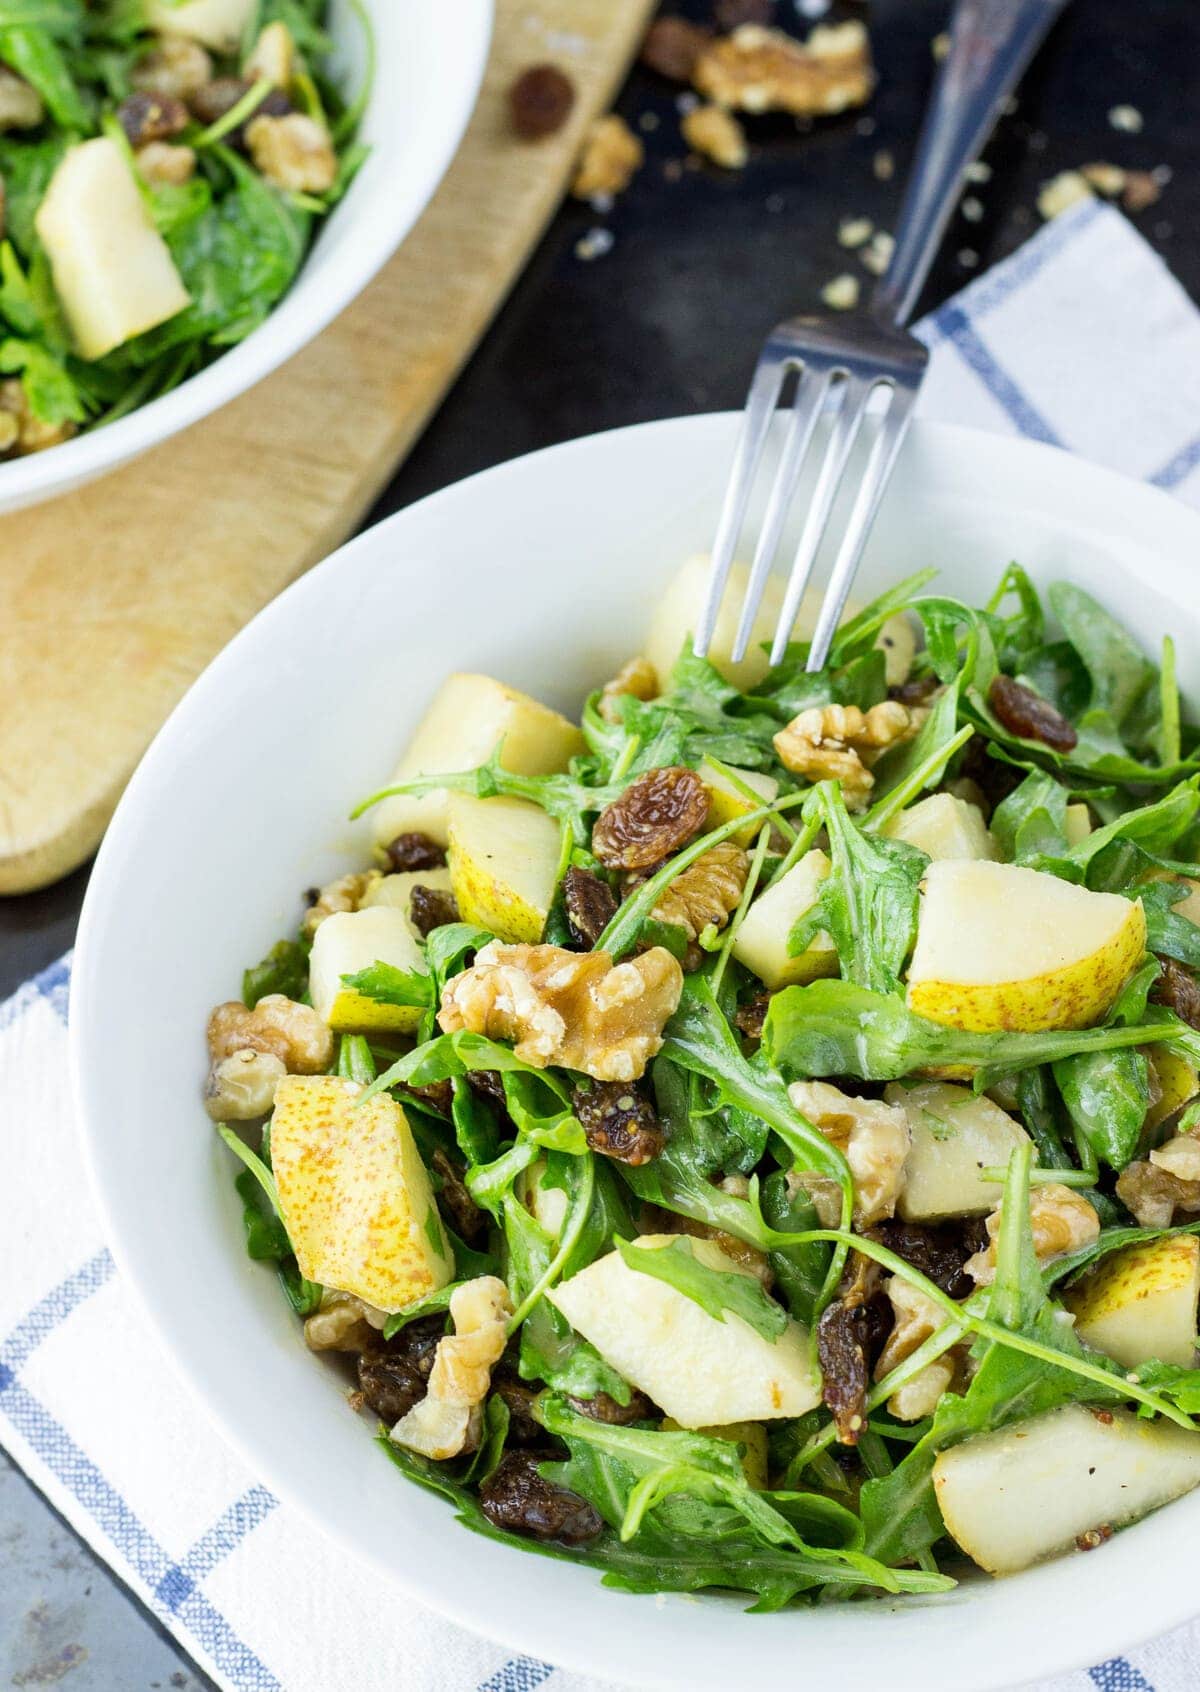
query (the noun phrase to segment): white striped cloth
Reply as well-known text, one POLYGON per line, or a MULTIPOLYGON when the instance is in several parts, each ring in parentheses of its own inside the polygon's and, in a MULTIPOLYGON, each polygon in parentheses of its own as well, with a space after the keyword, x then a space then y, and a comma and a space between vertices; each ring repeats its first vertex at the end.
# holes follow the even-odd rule
MULTIPOLYGON (((365 1567, 352 1565, 305 1520, 279 1504, 228 1450, 162 1358, 113 1270, 77 1157, 65 1051, 69 958, 26 985, 0 1011, 0 1120, 4 1125, 4 1227, 0 1232, 0 1443, 103 1559, 131 1585, 221 1687, 250 1692, 525 1692, 544 1683, 554 1692, 602 1692, 602 1685, 490 1644, 422 1609, 365 1567)), ((1065 216, 934 314, 923 327, 934 353, 922 404, 927 414, 1062 444, 1200 503, 1200 443, 1193 397, 1200 391, 1200 318, 1157 257, 1115 211, 1093 202, 1065 216)), ((1200 1683, 1200 1624, 1040 1688, 1049 1692, 1193 1692, 1200 1683)), ((0 1640, 0 1679, 25 1669, 0 1640)))

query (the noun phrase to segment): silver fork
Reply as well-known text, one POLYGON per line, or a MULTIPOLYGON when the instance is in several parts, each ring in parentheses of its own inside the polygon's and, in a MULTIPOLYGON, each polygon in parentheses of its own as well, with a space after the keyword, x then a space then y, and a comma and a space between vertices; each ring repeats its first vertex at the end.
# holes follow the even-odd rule
POLYGON ((882 390, 885 407, 837 550, 811 642, 807 669, 822 669, 870 530, 912 416, 929 357, 926 346, 905 328, 962 186, 966 170, 982 147, 1004 104, 1066 0, 956 0, 947 52, 926 115, 899 217, 893 256, 864 313, 840 317, 797 316, 772 329, 758 360, 714 542, 708 595, 696 634, 693 651, 704 657, 711 642, 766 441, 786 381, 793 371, 798 379, 779 461, 755 547, 732 658, 743 658, 819 417, 830 412, 829 434, 791 569, 771 652, 772 665, 782 659, 870 400, 882 390))

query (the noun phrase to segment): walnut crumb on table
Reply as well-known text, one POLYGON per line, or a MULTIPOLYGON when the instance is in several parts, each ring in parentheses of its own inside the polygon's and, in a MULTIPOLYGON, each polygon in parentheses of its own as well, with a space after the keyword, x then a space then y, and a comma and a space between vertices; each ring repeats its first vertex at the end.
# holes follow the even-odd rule
POLYGON ((842 218, 839 224, 837 237, 839 245, 850 250, 861 248, 869 240, 874 232, 874 226, 870 219, 863 217, 842 218))
POLYGON ((589 200, 598 195, 617 195, 627 187, 644 160, 644 145, 619 115, 611 113, 593 123, 588 133, 571 188, 574 198, 589 200))
POLYGON ((745 133, 740 123, 730 112, 718 105, 700 105, 685 114, 681 121, 681 130, 684 140, 697 152, 723 168, 737 170, 745 168, 749 155, 745 133))
POLYGON ((826 284, 821 290, 821 299, 830 310, 845 311, 854 309, 858 305, 860 294, 860 283, 858 278, 849 273, 842 273, 826 284))
POLYGON ((1093 197, 1093 190, 1086 177, 1080 171, 1068 170, 1060 173, 1042 186, 1037 199, 1037 208, 1041 216, 1048 221, 1063 214, 1073 206, 1093 197))

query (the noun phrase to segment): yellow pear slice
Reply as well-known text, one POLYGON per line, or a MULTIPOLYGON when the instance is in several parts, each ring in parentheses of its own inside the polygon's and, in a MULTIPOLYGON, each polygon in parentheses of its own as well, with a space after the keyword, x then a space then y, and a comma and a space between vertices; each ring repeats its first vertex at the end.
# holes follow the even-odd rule
POLYGON ((453 891, 463 920, 486 928, 503 941, 536 943, 540 940, 556 888, 562 841, 560 827, 541 807, 526 801, 498 797, 484 800, 452 792, 448 809, 449 867, 453 891))
POLYGON ((310 958, 310 996, 314 1008, 331 1029, 341 1032, 367 1032, 373 1030, 413 1031, 420 1021, 422 1007, 393 1005, 374 1000, 347 985, 342 978, 381 962, 405 972, 427 973, 425 961, 406 912, 389 905, 374 905, 352 912, 340 912, 325 918, 316 931, 310 958))
POLYGON ((733 956, 772 989, 837 974, 839 965, 835 944, 826 932, 818 932, 804 953, 792 958, 788 953, 788 939, 794 925, 815 903, 832 864, 824 852, 814 848, 798 861, 791 870, 752 903, 732 946, 733 956))
MULTIPOLYGON (((811 1363, 807 1332, 794 1320, 776 1341, 765 1338, 729 1310, 721 1321, 667 1282, 630 1269, 616 1250, 599 1259, 546 1295, 568 1320, 626 1380, 640 1389, 683 1428, 695 1429, 801 1415, 821 1402, 820 1378, 811 1363)), ((754 1272, 728 1257, 715 1242, 697 1239, 690 1242, 697 1261, 719 1271, 750 1275, 754 1272)), ((647 1249, 669 1247, 677 1236, 648 1234, 633 1243, 647 1249)))
POLYGON ((1083 1028, 1100 1021, 1145 950, 1146 926, 1141 904, 1112 894, 1089 891, 1049 874, 1023 867, 982 861, 953 860, 931 863, 924 879, 917 941, 908 975, 908 1004, 915 1013, 941 1024, 977 1031, 1083 1028))
POLYGON ((933 1471, 935 1495, 948 1532, 974 1561, 994 1575, 1014 1572, 1074 1546, 1077 1539, 1092 1529, 1121 1526, 1190 1491, 1200 1482, 1200 1435, 1160 1418, 1148 1422, 1123 1409, 1099 1412, 1073 1404, 955 1446, 937 1456, 933 1471))
POLYGON ((940 793, 921 800, 892 819, 882 831, 887 837, 900 840, 926 853, 934 861, 960 859, 995 860, 1000 854, 977 806, 947 793, 940 793))
POLYGON ((1063 1293, 1063 1301, 1076 1317, 1075 1331, 1081 1340, 1130 1369, 1153 1358, 1189 1369, 1195 1365, 1197 1306, 1200 1295, 1200 1240, 1194 1235, 1167 1235, 1155 1240, 1131 1245, 1106 1257, 1075 1287, 1063 1293))
MULTIPOLYGON (((474 769, 485 762, 502 741, 502 767, 516 774, 539 775, 564 771, 570 759, 584 747, 581 731, 566 718, 523 693, 483 674, 455 673, 443 683, 414 732, 390 779, 396 784, 422 774, 440 774, 474 769)), ((381 801, 372 811, 372 837, 381 848, 402 832, 423 832, 444 846, 448 838, 448 792, 443 789, 422 796, 398 796, 381 801)))
POLYGON ((402 1108, 390 1095, 380 1094, 360 1106, 361 1086, 334 1076, 286 1076, 278 1085, 271 1128, 271 1157, 283 1220, 303 1276, 324 1286, 354 1294, 379 1310, 392 1313, 448 1283, 454 1272, 453 1255, 435 1206, 431 1185, 402 1108))
POLYGON ((1027 1139, 1026 1131, 992 1099, 973 1094, 970 1088, 941 1081, 925 1081, 914 1084, 890 1083, 884 1092, 885 1102, 903 1110, 910 1133, 910 1148, 906 1159, 904 1184, 897 1206, 900 1215, 908 1221, 935 1221, 955 1216, 985 1215, 996 1207, 1001 1197, 1001 1186, 979 1179, 983 1167, 1005 1167, 1013 1150, 1027 1139))
POLYGON ((35 217, 36 229, 50 262, 54 286, 82 358, 98 359, 131 338, 167 320, 188 306, 190 298, 167 246, 151 220, 124 152, 112 138, 97 137, 69 149, 56 169, 35 217))
MULTIPOLYGON (((740 790, 724 771, 716 768, 706 757, 697 768, 697 773, 709 788, 710 800, 705 830, 715 829, 774 800, 778 792, 778 781, 760 771, 737 769, 732 772, 744 787, 750 788, 756 797, 752 798, 740 790)), ((749 847, 762 823, 752 824, 731 836, 740 845, 749 847)))
POLYGON ((1143 1126, 1143 1135, 1149 1135, 1176 1114, 1200 1092, 1200 1073, 1190 1060, 1163 1047, 1152 1046, 1147 1050, 1153 1081, 1158 1096, 1152 1099, 1143 1126))

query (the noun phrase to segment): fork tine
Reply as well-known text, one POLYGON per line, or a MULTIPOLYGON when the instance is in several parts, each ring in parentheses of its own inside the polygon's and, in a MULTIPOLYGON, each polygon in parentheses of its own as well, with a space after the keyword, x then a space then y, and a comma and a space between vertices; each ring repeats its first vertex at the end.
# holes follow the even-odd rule
POLYGON ((800 471, 831 380, 831 371, 802 369, 783 450, 773 484, 750 571, 741 618, 731 653, 732 661, 739 662, 744 656, 781 533, 795 494, 800 471))
POLYGON ((713 636, 738 538, 745 516, 758 466, 788 365, 785 359, 764 357, 760 359, 751 384, 738 443, 714 542, 708 595, 698 622, 693 647, 696 656, 705 657, 713 636))
POLYGON ((840 545, 813 635, 806 669, 812 672, 823 668, 855 574, 861 554, 911 419, 917 388, 890 384, 890 401, 871 451, 840 545))
POLYGON ((772 667, 780 662, 786 650, 799 606, 811 575, 837 492, 864 414, 869 387, 861 378, 848 374, 835 392, 838 404, 815 489, 793 562, 770 656, 772 667))

